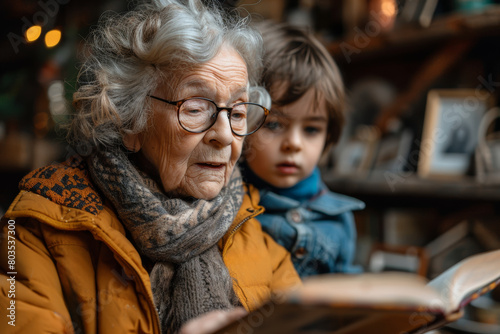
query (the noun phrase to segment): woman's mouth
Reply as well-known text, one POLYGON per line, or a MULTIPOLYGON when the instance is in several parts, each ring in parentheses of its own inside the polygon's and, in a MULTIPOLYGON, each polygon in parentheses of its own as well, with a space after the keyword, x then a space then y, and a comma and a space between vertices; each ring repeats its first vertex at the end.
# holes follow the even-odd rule
POLYGON ((299 169, 299 167, 294 163, 287 162, 283 163, 277 164, 277 170, 282 174, 288 175, 297 173, 299 169))
POLYGON ((219 170, 224 168, 226 164, 222 163, 210 162, 205 162, 203 163, 197 163, 197 165, 201 168, 213 170, 219 170))

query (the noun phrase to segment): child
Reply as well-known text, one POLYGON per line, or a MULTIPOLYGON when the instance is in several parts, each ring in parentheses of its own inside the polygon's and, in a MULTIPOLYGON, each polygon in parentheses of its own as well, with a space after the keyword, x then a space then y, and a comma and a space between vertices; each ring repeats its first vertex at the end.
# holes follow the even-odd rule
POLYGON ((356 243, 356 233, 352 211, 364 208, 364 203, 355 199, 330 192, 323 182, 317 165, 322 154, 338 141, 344 121, 343 111, 344 97, 343 84, 337 67, 328 52, 315 37, 299 29, 286 24, 275 25, 264 23, 257 27, 262 32, 266 52, 264 58, 266 66, 262 82, 271 95, 272 101, 271 112, 260 131, 248 137, 243 155, 242 168, 246 181, 260 189, 260 204, 267 210, 258 218, 264 230, 291 252, 295 267, 302 277, 324 273, 339 272, 349 273, 360 272, 360 267, 352 265, 356 243))

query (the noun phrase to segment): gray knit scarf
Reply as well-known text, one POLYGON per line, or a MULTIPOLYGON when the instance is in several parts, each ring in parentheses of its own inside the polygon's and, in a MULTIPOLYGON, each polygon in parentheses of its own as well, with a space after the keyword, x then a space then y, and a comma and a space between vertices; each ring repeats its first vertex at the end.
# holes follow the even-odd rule
POLYGON ((147 257, 155 263, 150 275, 153 294, 160 318, 163 333, 175 333, 187 320, 213 310, 229 309, 240 304, 232 288, 232 281, 217 244, 228 230, 241 205, 243 196, 242 180, 238 168, 235 169, 228 185, 213 200, 196 200, 190 201, 177 198, 170 198, 161 192, 154 181, 135 167, 121 150, 111 152, 96 152, 87 159, 91 176, 94 182, 114 206, 121 220, 129 232, 140 254, 147 257))

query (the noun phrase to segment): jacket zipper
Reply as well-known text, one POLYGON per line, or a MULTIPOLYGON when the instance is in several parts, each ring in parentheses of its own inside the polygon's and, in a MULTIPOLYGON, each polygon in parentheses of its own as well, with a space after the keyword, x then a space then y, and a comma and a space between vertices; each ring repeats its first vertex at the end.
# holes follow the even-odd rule
POLYGON ((253 218, 259 215, 263 210, 264 209, 260 208, 256 210, 253 213, 246 217, 240 222, 232 229, 224 246, 223 255, 224 255, 227 249, 227 245, 237 231, 238 230, 239 230, 244 223, 253 218))
POLYGON ((232 237, 236 232, 244 223, 260 214, 263 210, 260 208, 259 208, 250 215, 246 217, 236 226, 235 227, 230 233, 230 237, 232 237))

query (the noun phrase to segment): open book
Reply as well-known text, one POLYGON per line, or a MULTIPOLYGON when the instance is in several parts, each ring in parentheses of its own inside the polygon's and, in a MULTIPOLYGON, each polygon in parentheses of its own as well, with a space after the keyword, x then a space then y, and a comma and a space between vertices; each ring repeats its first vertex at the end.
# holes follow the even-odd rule
POLYGON ((352 275, 322 275, 307 279, 302 287, 286 293, 221 330, 216 334, 368 334, 387 334, 424 333, 458 319, 463 315, 463 308, 474 299, 491 290, 500 283, 500 250, 472 256, 460 262, 428 283, 423 278, 416 275, 401 272, 352 275))

